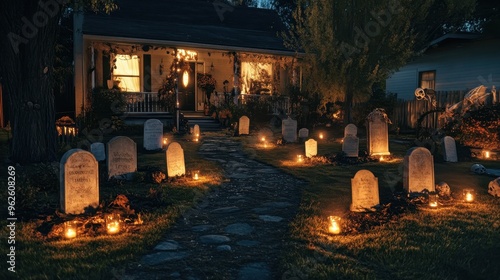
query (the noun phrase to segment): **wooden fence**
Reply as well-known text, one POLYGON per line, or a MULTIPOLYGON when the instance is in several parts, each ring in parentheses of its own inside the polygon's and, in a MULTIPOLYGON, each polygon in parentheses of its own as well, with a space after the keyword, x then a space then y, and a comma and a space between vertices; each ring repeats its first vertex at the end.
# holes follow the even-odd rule
MULTIPOLYGON (((425 100, 413 100, 409 101, 405 100, 398 100, 396 107, 395 106, 391 120, 393 124, 401 129, 413 129, 417 128, 417 121, 421 115, 433 109, 429 102, 425 100)), ((436 95, 437 108, 446 108, 446 106, 450 106, 463 100, 463 98, 468 91, 438 91, 436 95)), ((444 124, 444 120, 440 117, 443 113, 437 112, 427 115, 421 123, 422 127, 431 128, 439 128, 444 124)))

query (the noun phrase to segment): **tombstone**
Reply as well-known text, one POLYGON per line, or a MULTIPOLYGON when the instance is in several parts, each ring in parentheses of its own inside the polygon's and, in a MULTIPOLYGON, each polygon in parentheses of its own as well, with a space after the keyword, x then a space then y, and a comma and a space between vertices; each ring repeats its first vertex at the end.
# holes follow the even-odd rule
POLYGON ((348 157, 358 157, 359 153, 359 139, 356 135, 349 134, 344 137, 342 145, 342 150, 346 155, 348 157))
POLYGON ((299 139, 304 140, 308 138, 309 136, 309 130, 306 128, 302 128, 298 131, 298 135, 299 139))
POLYGON ((296 142, 297 140, 297 121, 290 118, 289 118, 282 120, 282 133, 283 139, 287 142, 296 142))
POLYGON ((185 174, 185 169, 184 152, 180 144, 176 142, 172 142, 167 146, 166 153, 166 158, 167 176, 170 177, 181 176, 185 174))
POLYGON ((444 149, 443 150, 444 160, 448 162, 458 162, 457 152, 456 145, 454 138, 453 138, 449 136, 445 136, 443 139, 443 145, 444 149))
POLYGON ((353 124, 349 124, 345 127, 344 132, 344 137, 346 137, 348 135, 352 135, 357 136, 357 129, 356 125, 353 124))
POLYGON ((195 124, 193 128, 193 135, 196 137, 200 137, 201 135, 200 128, 198 124, 195 124))
POLYGON ((248 117, 246 116, 241 116, 239 120, 238 131, 239 135, 248 135, 249 133, 249 129, 250 121, 248 117))
POLYGON ((372 172, 368 170, 359 170, 351 180, 352 194, 352 203, 349 209, 354 212, 364 212, 376 210, 373 208, 379 204, 380 204, 379 199, 378 178, 374 176, 372 172))
POLYGON ((390 155, 389 149, 388 126, 388 118, 383 109, 376 109, 367 116, 367 148, 369 156, 384 155, 390 155))
POLYGON ((148 119, 144 124, 143 146, 145 150, 151 151, 154 150, 161 150, 163 142, 163 124, 160 120, 156 119, 148 119))
POLYGON ((106 159, 105 148, 104 144, 100 142, 94 142, 96 143, 92 143, 90 147, 90 151, 94 156, 97 161, 102 161, 106 159))
POLYGON ((132 178, 132 174, 137 171, 137 150, 136 143, 131 139, 127 137, 123 136, 118 136, 113 138, 109 141, 107 145, 108 153, 107 161, 108 169, 108 178, 110 179, 113 177, 121 178, 129 180, 132 178))
POLYGON ((99 204, 99 177, 98 163, 92 153, 79 149, 71 149, 64 154, 60 162, 60 197, 61 209, 64 213, 73 214, 80 214, 84 213, 86 208, 90 207, 97 208, 99 204))
POLYGON ((313 139, 310 139, 305 142, 305 156, 309 158, 310 158, 317 155, 317 141, 313 139))
POLYGON ((423 147, 414 147, 408 151, 404 158, 403 187, 409 194, 414 193, 420 193, 426 190, 434 193, 435 189, 434 166, 433 157, 429 150, 423 147))

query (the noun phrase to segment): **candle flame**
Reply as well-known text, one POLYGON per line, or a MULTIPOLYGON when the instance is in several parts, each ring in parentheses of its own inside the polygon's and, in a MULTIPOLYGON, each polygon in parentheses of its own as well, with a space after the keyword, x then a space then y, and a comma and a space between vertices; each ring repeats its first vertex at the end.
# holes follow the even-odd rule
POLYGON ((341 232, 340 223, 339 225, 339 220, 340 218, 332 216, 330 216, 329 219, 329 232, 333 234, 338 234, 341 232))
POLYGON ((200 174, 196 173, 194 175, 194 180, 198 180, 199 179, 199 175, 200 174))
POLYGON ((472 193, 468 192, 467 194, 466 192, 466 198, 465 198, 467 202, 472 202, 474 198, 473 197, 472 193))
POLYGON ((490 152, 489 151, 485 151, 485 158, 490 158, 490 152))
POLYGON ((323 139, 323 134, 321 132, 319 135, 320 140, 321 139, 323 139))
POLYGON ((71 239, 71 238, 75 238, 76 236, 76 231, 72 228, 68 228, 70 229, 67 229, 65 234, 66 238, 71 239))

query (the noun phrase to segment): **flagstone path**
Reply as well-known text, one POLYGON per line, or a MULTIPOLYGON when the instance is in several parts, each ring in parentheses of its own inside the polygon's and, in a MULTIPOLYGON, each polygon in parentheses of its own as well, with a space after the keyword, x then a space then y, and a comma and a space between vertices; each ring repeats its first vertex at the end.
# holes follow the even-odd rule
POLYGON ((256 279, 260 280, 281 279, 283 274, 278 265, 284 243, 289 235, 288 225, 295 215, 300 201, 300 187, 304 182, 273 167, 248 158, 242 150, 241 144, 227 137, 205 137, 199 151, 206 159, 219 162, 224 169, 227 180, 218 188, 212 191, 196 206, 183 215, 179 221, 170 228, 158 245, 138 262, 130 265, 126 272, 126 279, 230 279, 243 280, 256 279))

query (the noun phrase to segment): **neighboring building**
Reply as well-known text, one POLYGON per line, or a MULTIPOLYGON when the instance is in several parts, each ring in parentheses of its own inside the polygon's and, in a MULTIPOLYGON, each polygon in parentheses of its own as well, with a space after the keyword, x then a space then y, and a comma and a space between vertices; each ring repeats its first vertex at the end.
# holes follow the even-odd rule
POLYGON ((490 39, 482 38, 474 34, 447 34, 430 43, 428 48, 423 53, 423 54, 394 73, 386 80, 386 91, 392 93, 397 93, 398 98, 406 100, 411 100, 415 99, 414 93, 416 88, 429 88, 439 91, 466 91, 477 87, 483 85, 489 88, 494 85, 498 88, 500 85, 500 39, 490 39))
POLYGON ((131 0, 117 0, 119 9, 110 14, 94 13, 76 14, 75 20, 75 107, 77 116, 88 103, 88 94, 93 88, 106 86, 119 80, 119 86, 126 95, 132 112, 144 112, 159 111, 155 104, 158 90, 169 73, 174 58, 173 53, 185 52, 190 72, 186 71, 188 86, 180 89, 179 100, 181 111, 202 111, 207 97, 197 85, 197 74, 210 73, 217 81, 216 92, 226 92, 234 87, 237 94, 265 93, 269 95, 281 95, 293 77, 300 80, 297 63, 296 53, 284 47, 283 40, 277 35, 285 28, 275 11, 262 9, 231 6, 222 1, 148 0, 143 1, 131 0), (223 88, 225 79, 229 82, 227 88, 223 88))

